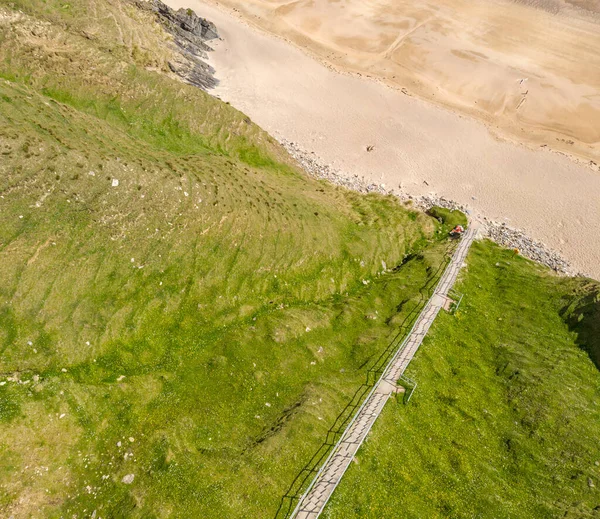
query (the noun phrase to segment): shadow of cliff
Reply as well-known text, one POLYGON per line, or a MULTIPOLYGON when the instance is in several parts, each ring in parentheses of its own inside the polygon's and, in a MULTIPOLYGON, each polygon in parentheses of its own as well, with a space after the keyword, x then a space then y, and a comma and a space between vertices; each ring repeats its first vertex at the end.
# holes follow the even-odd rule
POLYGON ((591 280, 587 280, 579 285, 567 304, 561 311, 561 316, 568 326, 570 330, 577 334, 576 344, 587 353, 598 370, 600 370, 600 283, 591 280))

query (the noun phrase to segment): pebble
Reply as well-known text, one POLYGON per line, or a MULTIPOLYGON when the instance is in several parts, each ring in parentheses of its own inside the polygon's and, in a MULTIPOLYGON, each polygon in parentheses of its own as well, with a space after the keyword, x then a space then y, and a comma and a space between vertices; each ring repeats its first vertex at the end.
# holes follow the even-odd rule
POLYGON ((122 478, 122 483, 129 484, 130 484, 134 481, 135 475, 133 474, 128 474, 122 478))

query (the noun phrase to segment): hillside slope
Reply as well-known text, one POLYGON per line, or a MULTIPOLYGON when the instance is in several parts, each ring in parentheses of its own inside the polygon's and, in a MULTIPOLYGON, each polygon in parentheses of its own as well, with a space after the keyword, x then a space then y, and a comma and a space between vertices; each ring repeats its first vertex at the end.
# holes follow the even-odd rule
POLYGON ((436 275, 447 247, 434 238, 437 222, 386 197, 357 195, 308 178, 295 169, 282 149, 243 114, 170 76, 171 40, 150 13, 125 2, 94 0, 70 3, 21 0, 0 6, 0 436, 0 515, 19 517, 263 517, 273 514, 286 487, 320 444, 330 424, 362 381, 369 362, 383 351, 404 317, 422 301, 421 288, 436 275))
POLYGON ((324 513, 325 518, 398 518, 398 509, 406 519, 429 518, 598 518, 600 514, 600 373, 579 346, 595 344, 593 330, 598 328, 598 315, 593 309, 594 295, 591 281, 560 279, 542 268, 488 242, 475 244, 468 259, 468 269, 455 289, 465 294, 458 313, 440 315, 407 373, 419 385, 407 406, 399 400, 388 405, 324 513), (575 330, 562 319, 571 312, 579 326, 575 330))
MULTIPOLYGON (((8 517, 185 518, 272 517, 290 484, 316 451, 370 369, 422 303, 452 248, 441 238, 447 228, 389 197, 359 195, 307 177, 297 170, 281 147, 244 115, 198 89, 181 83, 172 72, 178 50, 152 11, 122 0, 18 1, 0 4, 0 493, 0 515, 8 517)), ((390 405, 328 511, 332 517, 395 517, 399 508, 416 517, 484 514, 493 509, 495 517, 598 516, 598 374, 586 355, 597 350, 597 289, 589 281, 559 279, 542 268, 486 243, 475 246, 461 290, 467 295, 458 314, 441 316, 410 372, 420 385, 408 407, 390 405)))

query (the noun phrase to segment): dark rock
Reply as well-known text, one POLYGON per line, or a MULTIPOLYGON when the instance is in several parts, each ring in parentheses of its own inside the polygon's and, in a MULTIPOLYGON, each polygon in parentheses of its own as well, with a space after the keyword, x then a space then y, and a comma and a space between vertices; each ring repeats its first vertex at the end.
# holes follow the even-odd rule
POLYGON ((202 89, 207 90, 216 86, 217 81, 214 77, 215 70, 204 61, 212 49, 206 42, 218 38, 218 32, 216 27, 212 22, 200 17, 191 9, 181 9, 175 11, 159 0, 152 0, 148 2, 141 0, 133 0, 140 9, 153 11, 156 15, 158 21, 173 37, 178 53, 178 59, 168 63, 170 70, 188 83, 202 89))
POLYGON ((211 49, 203 42, 218 38, 218 32, 216 26, 211 22, 203 18, 197 16, 193 10, 181 8, 177 11, 175 11, 159 0, 153 0, 150 4, 155 12, 158 14, 162 22, 172 34, 176 33, 179 37, 190 41, 206 51, 211 49))

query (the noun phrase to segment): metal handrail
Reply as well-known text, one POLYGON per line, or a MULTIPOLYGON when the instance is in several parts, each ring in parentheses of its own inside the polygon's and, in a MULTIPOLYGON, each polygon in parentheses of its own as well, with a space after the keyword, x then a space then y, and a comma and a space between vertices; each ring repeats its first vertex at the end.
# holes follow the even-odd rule
MULTIPOLYGON (((312 489, 315 483, 324 470, 330 460, 333 456, 344 439, 348 431, 357 419, 363 409, 369 401, 382 380, 383 380, 393 363, 405 348, 407 342, 420 319, 417 318, 396 353, 390 360, 377 381, 348 425, 346 429, 311 482, 300 498, 290 517, 293 519, 299 511, 299 509, 304 499, 312 489)), ((420 316, 424 310, 431 302, 436 294, 441 281, 444 276, 445 270, 440 277, 432 294, 421 311, 420 316)), ((339 478, 334 487, 334 490, 329 494, 325 506, 333 492, 337 487, 342 478, 339 478)))
POLYGON ((418 384, 414 381, 408 377, 403 374, 399 376, 399 380, 403 380, 412 385, 412 387, 410 393, 406 399, 405 403, 407 404, 415 391, 418 384))
MULTIPOLYGON (((404 323, 399 330, 405 330, 397 333, 386 350, 381 354, 374 367, 367 370, 367 379, 365 391, 363 391, 360 400, 363 404, 367 402, 371 394, 369 394, 365 399, 364 395, 367 389, 376 387, 378 379, 370 383, 371 375, 375 375, 385 373, 390 362, 400 354, 404 349, 404 342, 409 335, 404 335, 407 329, 404 323), (404 341, 399 341, 395 348, 389 354, 388 352, 400 336, 405 336, 404 341), (386 358, 391 360, 382 367, 375 367, 379 364, 379 360, 386 358)), ((433 275, 422 288, 429 297, 427 301, 416 307, 407 315, 406 320, 412 322, 411 331, 418 319, 423 309, 436 291, 445 272, 445 268, 450 262, 453 255, 456 251, 454 244, 450 244, 447 248, 444 255, 444 260, 433 275), (420 309, 413 319, 409 319, 417 310, 418 306, 420 309), (449 253, 452 248, 452 254, 449 253), (433 282, 433 286, 429 285, 433 282), (442 273, 438 275, 441 270, 442 273)), ((283 501, 287 498, 291 501, 290 506, 296 501, 300 504, 307 493, 314 486, 314 480, 319 474, 309 483, 306 491, 299 497, 296 495, 286 495, 282 498, 282 502, 279 509, 275 515, 275 519, 279 517, 283 505, 283 501)), ((330 429, 327 434, 327 439, 332 432, 333 434, 333 441, 340 434, 340 442, 344 436, 349 426, 346 422, 345 428, 338 427, 336 430, 330 429)), ((327 451, 329 455, 326 461, 330 459, 331 453, 335 452, 339 442, 331 443, 327 440, 319 450, 324 446, 329 445, 327 451)), ((297 512, 297 505, 290 514, 290 509, 284 513, 284 519, 287 519, 297 512)), ((300 471, 310 473, 319 472, 314 466, 311 468, 304 468, 300 471)), ((346 406, 354 410, 352 418, 356 409, 361 406, 360 402, 353 405, 346 406)), ((323 454, 316 465, 320 467, 324 467, 323 461, 323 454)), ((303 488, 308 475, 300 485, 300 488, 303 488)), ((359 389, 355 394, 355 398, 361 390, 359 389)), ((344 409, 337 419, 346 411, 344 409)), ((346 418, 344 422, 351 418, 346 418)))

